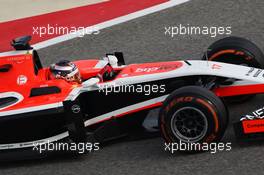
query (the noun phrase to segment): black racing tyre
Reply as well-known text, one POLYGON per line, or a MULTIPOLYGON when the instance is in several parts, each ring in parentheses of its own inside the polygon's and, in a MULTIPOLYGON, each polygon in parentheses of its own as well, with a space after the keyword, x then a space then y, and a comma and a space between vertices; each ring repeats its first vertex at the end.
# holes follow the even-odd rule
POLYGON ((264 56, 261 50, 252 42, 251 41, 244 38, 236 37, 226 37, 215 42, 208 47, 207 55, 206 57, 206 53, 203 57, 204 61, 207 58, 211 61, 225 62, 226 63, 241 65, 246 65, 252 67, 260 68, 264 68, 264 56))
MULTIPOLYGON (((244 38, 236 37, 226 37, 215 42, 211 45, 208 48, 208 49, 207 53, 203 55, 203 60, 207 59, 211 61, 215 61, 233 64, 239 65, 243 65, 251 67, 260 68, 264 69, 264 56, 261 50, 252 42, 244 38)), ((241 96, 229 97, 225 98, 226 101, 233 103, 235 103, 239 102, 240 103, 246 101, 255 96, 256 95, 239 95, 241 96)))
MULTIPOLYGON (((209 144, 219 142, 223 136, 228 124, 228 115, 225 106, 221 100, 211 91, 201 87, 195 86, 186 86, 176 90, 164 101, 163 105, 160 110, 159 117, 159 125, 161 134, 165 140, 166 143, 178 143, 176 144, 185 143, 195 143, 201 145, 205 143, 209 144)), ((188 152, 203 151, 201 147, 193 149, 184 150, 180 150, 188 152)))

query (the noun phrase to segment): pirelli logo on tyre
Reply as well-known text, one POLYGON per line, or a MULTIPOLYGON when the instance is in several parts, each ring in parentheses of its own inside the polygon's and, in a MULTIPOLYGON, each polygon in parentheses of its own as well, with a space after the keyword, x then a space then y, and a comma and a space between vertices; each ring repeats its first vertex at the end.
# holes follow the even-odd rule
POLYGON ((176 104, 180 102, 189 102, 193 100, 195 98, 190 96, 188 97, 183 97, 177 98, 171 101, 167 107, 166 108, 166 112, 168 112, 170 108, 174 106, 176 104))

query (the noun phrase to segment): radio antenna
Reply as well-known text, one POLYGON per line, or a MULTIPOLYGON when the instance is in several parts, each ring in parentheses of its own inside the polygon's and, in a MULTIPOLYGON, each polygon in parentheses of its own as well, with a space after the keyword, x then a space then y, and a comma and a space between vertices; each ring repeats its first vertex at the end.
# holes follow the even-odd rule
POLYGON ((208 64, 209 59, 208 56, 208 51, 212 51, 211 50, 209 47, 205 52, 205 54, 204 52, 206 60, 207 62, 207 66, 208 64))

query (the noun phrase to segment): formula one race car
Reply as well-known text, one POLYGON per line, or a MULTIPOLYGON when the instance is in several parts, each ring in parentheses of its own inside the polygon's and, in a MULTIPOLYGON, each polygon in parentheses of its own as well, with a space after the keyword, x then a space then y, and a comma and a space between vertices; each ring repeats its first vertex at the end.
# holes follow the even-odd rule
MULTIPOLYGON (((123 54, 119 52, 108 54, 101 60, 82 60, 71 62, 64 59, 48 67, 43 68, 36 50, 29 45, 30 36, 14 39, 11 44, 17 50, 0 54, 0 72, 1 76, 0 97, 0 154, 5 155, 21 152, 25 153, 34 152, 34 146, 50 143, 58 143, 103 142, 136 132, 141 131, 146 132, 142 125, 149 111, 160 107, 159 122, 160 133, 168 143, 178 142, 193 143, 212 143, 220 141, 228 124, 228 115, 227 102, 242 102, 254 96, 264 92, 264 56, 258 47, 248 40, 236 37, 229 37, 220 40, 211 45, 202 60, 175 61, 125 65, 123 54)), ((257 136, 264 132, 264 121, 259 111, 244 116, 235 125, 236 132, 241 137, 257 136)))

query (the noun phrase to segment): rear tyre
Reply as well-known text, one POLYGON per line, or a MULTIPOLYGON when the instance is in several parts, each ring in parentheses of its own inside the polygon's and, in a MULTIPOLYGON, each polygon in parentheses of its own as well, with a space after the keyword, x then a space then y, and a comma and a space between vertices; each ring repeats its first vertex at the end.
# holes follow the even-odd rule
POLYGON ((223 103, 215 94, 208 90, 204 88, 195 86, 188 86, 176 90, 166 99, 160 111, 159 116, 159 125, 161 133, 163 137, 167 143, 178 143, 176 144, 187 143, 185 144, 195 143, 200 146, 191 149, 183 150, 188 152, 203 151, 202 144, 207 143, 207 144, 219 142, 223 136, 225 131, 228 124, 228 117, 226 109, 223 103))
MULTIPOLYGON (((264 69, 264 56, 261 50, 252 42, 246 39, 238 37, 226 37, 215 42, 211 45, 209 46, 207 54, 206 53, 203 57, 203 61, 207 59, 211 61, 214 61, 227 63, 239 65, 243 65, 251 67, 260 68, 264 69)), ((226 101, 233 103, 240 103, 246 101, 255 96, 256 95, 239 95, 241 96, 229 97, 225 98, 226 101)))

